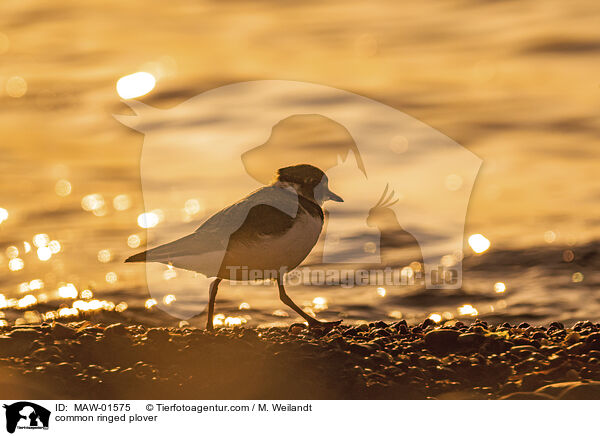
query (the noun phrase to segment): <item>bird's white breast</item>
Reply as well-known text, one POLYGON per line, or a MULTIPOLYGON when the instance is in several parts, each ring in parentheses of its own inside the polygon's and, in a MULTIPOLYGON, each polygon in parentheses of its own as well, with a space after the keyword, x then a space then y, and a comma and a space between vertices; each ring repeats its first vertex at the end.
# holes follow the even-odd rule
POLYGON ((238 244, 229 247, 224 266, 236 266, 263 271, 284 269, 288 271, 299 265, 310 252, 316 243, 322 229, 322 220, 303 211, 296 218, 291 228, 286 232, 280 235, 262 237, 250 245, 238 244))

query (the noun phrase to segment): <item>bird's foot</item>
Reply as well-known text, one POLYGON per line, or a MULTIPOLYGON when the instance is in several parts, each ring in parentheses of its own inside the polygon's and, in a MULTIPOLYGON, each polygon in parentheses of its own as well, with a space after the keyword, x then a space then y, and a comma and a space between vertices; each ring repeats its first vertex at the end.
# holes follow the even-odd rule
POLYGON ((342 320, 337 320, 339 321, 323 322, 319 321, 315 322, 309 324, 309 329, 312 331, 321 333, 321 335, 323 335, 331 331, 332 329, 341 324, 342 320))

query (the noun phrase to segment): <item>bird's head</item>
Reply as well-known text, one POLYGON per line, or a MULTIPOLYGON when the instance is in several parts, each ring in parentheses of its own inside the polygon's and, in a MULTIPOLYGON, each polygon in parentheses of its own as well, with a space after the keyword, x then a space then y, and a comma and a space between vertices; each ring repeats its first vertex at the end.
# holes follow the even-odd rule
POLYGON ((285 187, 291 187, 296 190, 299 194, 309 199, 315 200, 321 206, 325 201, 330 200, 338 202, 343 202, 342 198, 330 190, 328 184, 328 177, 323 171, 311 165, 305 164, 302 164, 281 168, 277 171, 275 184, 285 187))

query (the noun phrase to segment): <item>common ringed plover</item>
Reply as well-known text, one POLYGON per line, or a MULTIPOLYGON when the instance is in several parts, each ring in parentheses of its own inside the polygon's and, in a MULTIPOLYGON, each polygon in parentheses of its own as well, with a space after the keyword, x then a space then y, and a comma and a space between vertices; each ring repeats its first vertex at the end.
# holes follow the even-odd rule
POLYGON ((342 202, 342 198, 330 191, 327 177, 323 171, 311 165, 303 164, 282 168, 277 171, 275 180, 269 185, 259 189, 232 205, 216 213, 206 220, 194 233, 174 241, 129 257, 125 262, 157 262, 201 273, 209 277, 216 277, 210 286, 206 329, 212 330, 215 300, 219 284, 223 279, 247 281, 249 271, 268 272, 278 283, 280 300, 305 319, 311 328, 331 328, 342 321, 321 322, 306 313, 292 301, 284 289, 283 274, 297 267, 307 256, 317 242, 324 223, 323 203, 327 200, 342 202))

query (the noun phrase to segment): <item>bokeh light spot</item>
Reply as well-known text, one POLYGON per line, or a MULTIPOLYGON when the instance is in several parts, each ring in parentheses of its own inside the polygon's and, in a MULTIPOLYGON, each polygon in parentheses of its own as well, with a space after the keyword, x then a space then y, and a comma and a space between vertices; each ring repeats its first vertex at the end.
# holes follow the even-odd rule
POLYGON ((491 244, 487 238, 481 234, 474 234, 469 237, 468 242, 473 251, 478 254, 482 253, 486 251, 490 248, 491 244))
POLYGON ((19 98, 24 96, 27 92, 28 87, 25 79, 19 76, 13 76, 8 79, 6 83, 6 92, 10 97, 15 98, 19 98))
POLYGON ((156 79, 152 74, 145 72, 137 72, 130 75, 124 76, 117 81, 116 89, 119 96, 124 99, 130 99, 142 96, 152 91, 156 84, 156 79))
POLYGON ((152 228, 156 226, 159 222, 160 221, 159 217, 156 213, 152 212, 147 212, 149 213, 143 213, 138 216, 137 222, 139 226, 139 227, 147 229, 148 228, 152 228))
POLYGON ((72 190, 72 186, 70 182, 68 180, 62 179, 55 184, 55 192, 58 196, 65 197, 71 194, 72 190))

